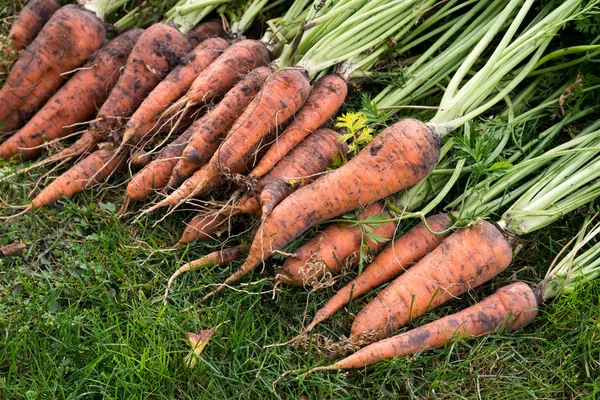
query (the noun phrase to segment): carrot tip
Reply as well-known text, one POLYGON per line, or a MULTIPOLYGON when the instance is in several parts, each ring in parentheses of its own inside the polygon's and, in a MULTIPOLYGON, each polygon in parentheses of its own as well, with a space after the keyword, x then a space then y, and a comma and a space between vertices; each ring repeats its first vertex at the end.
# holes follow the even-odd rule
POLYGON ((226 284, 222 284, 214 290, 205 295, 200 301, 200 303, 202 303, 224 290, 227 286, 226 284))

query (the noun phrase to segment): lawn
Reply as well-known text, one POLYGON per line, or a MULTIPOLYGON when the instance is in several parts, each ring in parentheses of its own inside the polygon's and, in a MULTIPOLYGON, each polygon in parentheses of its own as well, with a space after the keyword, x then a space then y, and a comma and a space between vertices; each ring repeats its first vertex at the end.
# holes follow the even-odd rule
MULTIPOLYGON (((123 189, 116 181, 115 186, 87 193, 16 220, 1 222, 0 246, 22 240, 28 247, 19 257, 0 258, 0 394, 2 398, 295 398, 384 398, 593 398, 600 393, 599 375, 600 363, 600 284, 593 284, 542 308, 538 320, 521 331, 496 334, 352 372, 318 373, 300 381, 292 374, 279 379, 283 372, 326 362, 317 350, 267 345, 281 344, 292 338, 331 294, 332 289, 310 294, 303 290, 280 286, 274 289, 267 276, 257 272, 244 281, 249 284, 228 291, 201 306, 196 302, 211 285, 221 281, 238 266, 208 268, 178 278, 166 306, 162 300, 168 276, 183 262, 204 255, 218 244, 195 244, 177 251, 169 250, 183 228, 184 213, 175 214, 153 228, 156 216, 135 223, 133 216, 120 220, 115 216, 123 189), (195 332, 221 324, 193 369, 188 368, 183 360, 190 350, 184 339, 186 331, 195 332)), ((412 322, 413 327, 473 303, 511 280, 539 281, 567 238, 577 232, 583 218, 579 214, 526 239, 511 268, 490 283, 412 322)), ((356 301, 318 329, 317 333, 335 340, 348 333, 353 316, 367 300, 356 301)), ((41 176, 42 172, 3 184, 0 189, 7 203, 19 203, 41 176)), ((15 167, 1 164, 3 175, 15 167)))

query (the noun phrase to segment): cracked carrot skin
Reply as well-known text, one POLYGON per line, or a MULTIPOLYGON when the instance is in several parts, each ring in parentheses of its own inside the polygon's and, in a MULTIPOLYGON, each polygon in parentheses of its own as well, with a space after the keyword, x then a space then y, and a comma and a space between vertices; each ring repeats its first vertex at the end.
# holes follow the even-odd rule
POLYGON ((393 241, 363 270, 361 274, 335 293, 322 308, 317 311, 312 321, 304 331, 309 332, 318 324, 324 321, 344 306, 349 303, 351 299, 356 299, 383 284, 399 276, 426 255, 437 247, 449 234, 437 234, 432 232, 443 232, 451 226, 451 218, 446 214, 438 214, 426 218, 427 227, 421 222, 393 241))
MULTIPOLYGON (((328 272, 334 275, 339 274, 344 266, 356 265, 361 247, 363 243, 363 233, 360 226, 346 223, 336 223, 328 226, 308 242, 294 252, 294 257, 289 257, 284 263, 276 278, 280 282, 295 286, 314 286, 328 272)), ((363 210, 359 216, 360 220, 385 212, 387 219, 392 217, 379 202, 375 202, 363 210)), ((391 239, 395 231, 395 223, 387 222, 373 228, 373 233, 385 239, 391 239)), ((367 238, 364 238, 371 254, 376 253, 386 242, 374 242, 367 238)))
POLYGON ((457 313, 439 319, 411 330, 366 346, 353 354, 329 366, 315 368, 315 370, 329 370, 359 368, 375 364, 384 360, 416 354, 421 351, 439 348, 453 342, 460 337, 470 339, 501 330, 515 330, 520 329, 535 319, 538 314, 539 301, 534 290, 524 283, 519 282, 501 288, 485 299, 457 313))
POLYGON ((36 37, 50 18, 60 7, 60 0, 30 0, 23 8, 20 12, 8 35, 8 39, 12 41, 9 49, 13 51, 19 51, 27 47, 36 37))
POLYGON ((93 59, 88 62, 85 67, 74 74, 35 115, 26 125, 0 145, 0 157, 6 160, 18 155, 21 160, 28 160, 41 154, 44 149, 40 146, 47 140, 54 140, 65 136, 79 128, 76 124, 84 122, 93 117, 97 111, 97 107, 103 104, 119 78, 119 71, 124 65, 132 49, 143 30, 135 29, 127 32, 112 40, 95 54, 93 59))
POLYGON ((422 122, 414 119, 404 119, 388 127, 373 139, 358 155, 343 166, 323 176, 312 183, 299 189, 281 202, 267 218, 255 236, 246 261, 238 271, 231 276, 219 287, 204 297, 203 301, 221 291, 247 274, 263 261, 282 248, 314 225, 373 202, 414 185, 426 177, 435 165, 439 157, 440 145, 440 138, 422 122))
POLYGON ((475 226, 462 229, 449 236, 438 246, 423 258, 419 262, 397 278, 384 289, 357 314, 351 328, 351 338, 360 336, 368 332, 374 332, 379 339, 387 337, 397 329, 404 325, 412 318, 416 317, 441 304, 485 283, 506 269, 512 260, 512 249, 504 234, 488 221, 480 220, 475 226))
POLYGON ((103 24, 94 14, 75 5, 68 5, 56 11, 31 44, 22 52, 20 57, 11 70, 6 82, 0 91, 0 120, 4 125, 4 131, 12 131, 22 127, 53 94, 67 78, 61 74, 75 69, 80 66, 96 51, 105 43, 105 30, 103 24))

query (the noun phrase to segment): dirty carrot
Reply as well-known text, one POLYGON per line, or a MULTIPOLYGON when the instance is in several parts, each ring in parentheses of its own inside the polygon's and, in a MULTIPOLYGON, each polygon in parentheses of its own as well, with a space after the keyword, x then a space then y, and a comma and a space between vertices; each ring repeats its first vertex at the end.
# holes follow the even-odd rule
POLYGON ((56 93, 25 126, 0 145, 0 158, 9 159, 18 154, 21 160, 26 160, 38 156, 43 150, 41 145, 47 140, 53 140, 63 137, 76 129, 76 124, 81 123, 91 118, 97 112, 97 107, 102 105, 119 78, 119 71, 124 65, 135 43, 143 31, 139 28, 127 32, 114 39, 96 53, 93 59, 89 62, 60 88, 56 93))
POLYGON ((260 178, 270 171, 275 165, 307 136, 326 122, 335 115, 346 97, 347 93, 347 83, 343 78, 337 75, 327 75, 316 82, 306 102, 294 117, 294 119, 276 139, 276 140, 259 163, 249 175, 252 178, 260 178))
POLYGON ((462 338, 472 338, 502 330, 515 330, 523 327, 535 319, 538 314, 538 300, 535 292, 526 283, 518 282, 501 288, 492 295, 478 303, 454 314, 442 318, 408 331, 366 346, 353 354, 328 366, 314 368, 303 374, 303 376, 316 371, 360 368, 397 357, 402 357, 415 354, 423 350, 435 349, 462 338))
POLYGON ((451 220, 447 214, 437 214, 426 219, 427 226, 421 222, 392 242, 363 270, 361 274, 335 293, 322 308, 317 311, 313 319, 304 332, 308 333, 318 324, 327 319, 337 311, 350 302, 351 299, 355 299, 402 274, 406 270, 439 245, 448 234, 436 234, 432 232, 442 232, 450 228, 451 220))
POLYGON ((19 51, 27 47, 35 38, 50 18, 60 7, 60 0, 30 0, 23 8, 20 12, 18 18, 13 25, 7 38, 11 41, 10 50, 15 51, 19 51))
POLYGON ((189 143, 182 153, 181 158, 173 169, 173 173, 169 182, 169 187, 177 188, 189 177, 209 160, 217 149, 237 119, 260 90, 268 77, 272 72, 270 68, 264 66, 251 71, 233 87, 215 107, 203 117, 198 120, 188 129, 193 132, 189 143))
MULTIPOLYGON (((394 222, 385 222, 376 226, 370 233, 377 235, 379 240, 374 241, 366 237, 360 225, 353 225, 349 223, 338 223, 328 226, 296 251, 286 260, 276 276, 276 281, 295 286, 316 287, 329 274, 334 275, 338 274, 344 269, 359 263, 361 254, 367 246, 366 253, 375 254, 387 241, 393 237, 396 229, 394 222)), ((375 202, 363 210, 357 217, 362 220, 381 214, 385 215, 385 219, 391 219, 390 215, 379 202, 375 202)))
POLYGON ((68 5, 56 11, 35 39, 21 55, 19 59, 14 65, 5 84, 0 91, 0 120, 4 125, 6 131, 18 129, 48 100, 66 79, 63 73, 71 71, 83 64, 87 58, 102 46, 105 40, 105 32, 102 22, 92 13, 73 5, 68 5))
POLYGON ((341 167, 321 177, 311 184, 303 187, 286 198, 276 207, 256 233, 247 260, 239 270, 226 280, 224 285, 207 295, 205 299, 222 290, 228 285, 235 282, 251 271, 261 262, 272 255, 274 250, 279 250, 314 225, 373 202, 411 186, 423 179, 433 168, 439 156, 439 138, 426 126, 418 120, 405 119, 387 128, 374 138, 357 156, 341 167), (340 186, 347 189, 339 191, 340 186))
POLYGON ((122 138, 121 146, 134 145, 138 144, 148 132, 144 127, 151 126, 151 122, 158 123, 158 117, 171 103, 181 97, 189 88, 196 77, 209 65, 229 46, 226 40, 219 38, 213 38, 204 41, 183 57, 178 65, 152 90, 133 114, 127 123, 123 132, 117 135, 122 138))

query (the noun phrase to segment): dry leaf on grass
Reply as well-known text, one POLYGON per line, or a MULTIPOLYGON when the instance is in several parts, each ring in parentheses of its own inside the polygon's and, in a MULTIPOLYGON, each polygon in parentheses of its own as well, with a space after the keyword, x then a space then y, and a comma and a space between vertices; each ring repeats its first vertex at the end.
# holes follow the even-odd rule
POLYGON ((26 249, 26 245, 21 243, 14 243, 1 247, 0 248, 0 255, 5 257, 12 256, 16 255, 26 249))
POLYGON ((192 349, 192 351, 186 356, 184 360, 189 368, 193 368, 197 362, 197 358, 202 352, 206 346, 208 342, 216 330, 218 328, 216 327, 205 330, 203 330, 196 334, 191 332, 187 332, 186 336, 186 340, 192 349))

